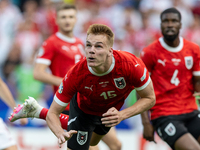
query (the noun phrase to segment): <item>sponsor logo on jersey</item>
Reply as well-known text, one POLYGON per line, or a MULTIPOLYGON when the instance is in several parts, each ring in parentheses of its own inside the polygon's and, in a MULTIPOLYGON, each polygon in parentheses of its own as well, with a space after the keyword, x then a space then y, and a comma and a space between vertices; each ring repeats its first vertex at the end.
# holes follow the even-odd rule
POLYGON ((165 127, 164 131, 170 136, 172 136, 176 133, 176 129, 175 126, 171 123, 170 123, 165 127))
POLYGON ((63 50, 68 51, 69 51, 69 48, 67 46, 63 45, 62 48, 63 50))
POLYGON ((59 87, 58 92, 61 94, 63 91, 63 82, 62 82, 59 87))
POLYGON ((158 58, 158 63, 162 64, 164 67, 165 65, 166 60, 164 59, 163 61, 159 59, 158 58))
POLYGON ((77 50, 78 52, 78 47, 73 45, 70 47, 71 50, 76 52, 77 50))
POLYGON ((86 143, 87 141, 88 136, 88 132, 84 131, 78 131, 77 136, 77 143, 78 141, 79 145, 82 145, 86 143))
POLYGON ((173 65, 178 66, 181 61, 181 59, 172 58, 171 61, 175 64, 173 65))
POLYGON ((124 77, 119 77, 121 78, 115 78, 114 81, 117 88, 122 89, 126 86, 126 83, 124 77))
POLYGON ((193 57, 191 56, 186 56, 185 58, 184 56, 186 68, 189 70, 190 69, 193 67, 193 57))
POLYGON ((93 85, 90 86, 92 87, 89 87, 85 86, 85 89, 90 89, 88 90, 94 91, 92 89, 93 85))
POLYGON ((108 85, 109 81, 105 81, 107 82, 99 82, 99 83, 102 87, 106 87, 108 85))
POLYGON ((135 67, 139 66, 138 62, 136 60, 137 65, 136 63, 135 67))

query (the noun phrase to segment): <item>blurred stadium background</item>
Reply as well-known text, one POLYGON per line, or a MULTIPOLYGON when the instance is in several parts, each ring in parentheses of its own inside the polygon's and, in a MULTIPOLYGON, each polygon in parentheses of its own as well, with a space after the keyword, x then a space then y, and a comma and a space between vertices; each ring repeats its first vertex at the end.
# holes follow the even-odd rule
MULTIPOLYGON (((73 33, 85 42, 86 32, 90 24, 97 23, 105 24, 112 28, 115 34, 115 38, 114 49, 126 50, 138 56, 141 50, 160 36, 160 22, 159 18, 160 12, 169 7, 175 7, 182 13, 182 29, 180 34, 185 38, 200 45, 200 0, 63 0, 0 0, 0 76, 7 84, 18 103, 23 103, 28 96, 34 97, 44 107, 49 107, 52 101, 53 94, 51 86, 35 81, 32 74, 35 55, 36 55, 43 41, 58 30, 55 21, 55 10, 56 6, 63 2, 74 4, 78 7, 78 20, 73 33)), ((56 137, 51 132, 46 125, 45 121, 37 119, 29 120, 28 125, 21 127, 18 121, 14 123, 10 123, 7 118, 11 110, 0 100, 0 117, 3 118, 17 142, 20 150, 58 150, 56 137)), ((116 126, 117 130, 117 134, 123 145, 122 150, 170 150, 170 148, 156 136, 157 144, 150 142, 146 142, 142 137, 142 127, 139 115, 122 122, 116 126)), ((124 104, 123 109, 133 104, 136 99, 134 90, 124 104)), ((100 142, 100 150, 109 150, 104 143, 100 142)), ((66 149, 66 145, 61 150, 66 149)))

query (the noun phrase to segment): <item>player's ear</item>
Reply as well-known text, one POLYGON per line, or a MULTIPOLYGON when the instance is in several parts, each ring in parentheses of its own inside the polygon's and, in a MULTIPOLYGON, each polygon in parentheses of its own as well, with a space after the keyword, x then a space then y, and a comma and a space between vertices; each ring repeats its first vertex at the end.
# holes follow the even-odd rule
POLYGON ((113 55, 113 51, 112 46, 109 50, 109 56, 112 56, 113 55))

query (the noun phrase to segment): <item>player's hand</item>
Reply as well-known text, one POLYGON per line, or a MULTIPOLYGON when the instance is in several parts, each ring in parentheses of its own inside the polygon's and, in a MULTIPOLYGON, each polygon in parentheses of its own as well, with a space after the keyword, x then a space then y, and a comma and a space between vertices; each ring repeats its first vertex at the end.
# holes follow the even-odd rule
POLYGON ((192 95, 198 100, 200 100, 200 92, 197 92, 192 95))
POLYGON ((73 130, 68 131, 70 132, 64 132, 60 134, 57 138, 58 138, 58 143, 60 149, 61 147, 61 145, 71 138, 73 134, 77 134, 77 131, 73 130))
POLYGON ((27 118, 24 118, 20 119, 20 124, 22 125, 26 125, 28 123, 28 119, 27 118))
POLYGON ((153 126, 149 123, 145 123, 147 124, 143 124, 143 138, 149 141, 154 141, 152 142, 156 143, 154 139, 154 130, 153 126))
POLYGON ((104 123, 106 127, 111 127, 115 126, 121 122, 122 121, 122 117, 121 117, 120 113, 116 108, 112 107, 113 108, 110 108, 107 112, 102 115, 103 117, 101 120, 103 125, 104 123))

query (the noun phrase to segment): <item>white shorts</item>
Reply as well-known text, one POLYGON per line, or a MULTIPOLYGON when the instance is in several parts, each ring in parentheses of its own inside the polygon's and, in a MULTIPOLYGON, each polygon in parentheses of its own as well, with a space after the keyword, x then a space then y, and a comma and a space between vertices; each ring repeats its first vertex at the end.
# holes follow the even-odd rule
POLYGON ((5 123, 3 121, 1 117, 0 120, 0 149, 4 149, 14 145, 16 145, 16 143, 14 139, 8 129, 5 123))

